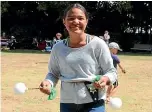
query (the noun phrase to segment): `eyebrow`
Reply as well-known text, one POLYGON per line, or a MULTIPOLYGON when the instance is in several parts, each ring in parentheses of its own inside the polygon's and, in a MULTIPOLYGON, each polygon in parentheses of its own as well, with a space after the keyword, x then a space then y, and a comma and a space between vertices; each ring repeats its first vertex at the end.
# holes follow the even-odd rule
MULTIPOLYGON (((84 16, 75 16, 78 17, 86 17, 84 16)), ((74 16, 66 16, 69 17, 76 17, 74 16)))

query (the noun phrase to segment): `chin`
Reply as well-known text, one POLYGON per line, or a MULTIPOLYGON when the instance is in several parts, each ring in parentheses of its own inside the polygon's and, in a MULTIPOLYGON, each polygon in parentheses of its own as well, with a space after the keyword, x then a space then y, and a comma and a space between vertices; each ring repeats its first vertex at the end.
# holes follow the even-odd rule
POLYGON ((84 31, 80 30, 74 30, 76 31, 71 31, 71 33, 80 34, 84 33, 84 31))

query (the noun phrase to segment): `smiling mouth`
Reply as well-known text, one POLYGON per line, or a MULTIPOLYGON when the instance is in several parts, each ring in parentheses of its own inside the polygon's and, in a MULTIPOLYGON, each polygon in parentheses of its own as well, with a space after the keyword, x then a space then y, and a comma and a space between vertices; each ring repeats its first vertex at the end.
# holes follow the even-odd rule
POLYGON ((74 29, 80 29, 80 27, 78 26, 74 26, 70 28, 74 29))
POLYGON ((70 27, 73 29, 78 29, 80 27, 70 27))

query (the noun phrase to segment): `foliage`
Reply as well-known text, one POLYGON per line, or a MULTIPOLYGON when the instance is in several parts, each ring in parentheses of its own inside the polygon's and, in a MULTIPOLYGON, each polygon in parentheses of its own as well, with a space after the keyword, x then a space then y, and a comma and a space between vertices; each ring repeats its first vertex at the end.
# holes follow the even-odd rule
MULTIPOLYGON (((55 35, 55 33, 59 32, 64 33, 64 27, 62 23, 62 16, 63 12, 68 5, 75 3, 79 3, 83 5, 87 10, 89 14, 89 23, 87 28, 87 32, 92 34, 99 35, 103 35, 104 30, 108 30, 111 32, 111 36, 112 38, 116 37, 117 41, 121 41, 122 35, 124 33, 131 33, 135 34, 138 30, 139 33, 147 33, 151 32, 152 24, 152 2, 148 1, 139 1, 141 2, 135 1, 4 1, 2 2, 1 3, 1 16, 2 22, 1 26, 2 28, 2 32, 7 32, 5 33, 9 35, 14 35, 19 39, 28 37, 33 38, 33 37, 46 38, 52 39, 55 35)), ((150 37, 145 40, 145 42, 147 41, 151 42, 152 40, 150 37)))

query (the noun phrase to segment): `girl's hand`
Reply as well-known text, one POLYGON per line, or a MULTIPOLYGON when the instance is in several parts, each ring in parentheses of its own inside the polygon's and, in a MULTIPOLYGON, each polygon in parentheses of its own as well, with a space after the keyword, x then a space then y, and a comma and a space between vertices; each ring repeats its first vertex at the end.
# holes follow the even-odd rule
POLYGON ((94 83, 94 87, 98 89, 102 89, 105 88, 106 84, 107 86, 107 82, 108 84, 110 80, 109 79, 107 76, 102 76, 104 77, 101 77, 99 81, 95 82, 94 83))
POLYGON ((41 92, 45 94, 50 95, 51 91, 51 85, 49 81, 43 80, 45 81, 42 81, 39 87, 41 92))

